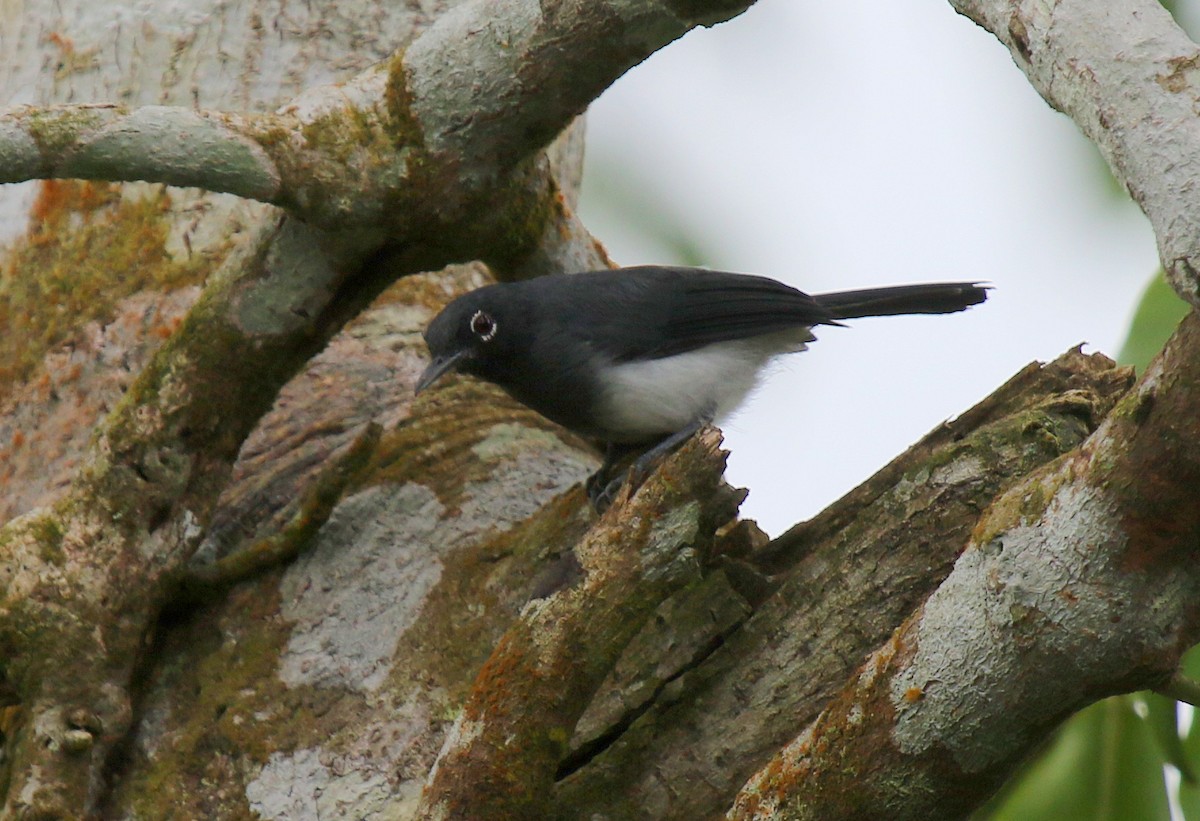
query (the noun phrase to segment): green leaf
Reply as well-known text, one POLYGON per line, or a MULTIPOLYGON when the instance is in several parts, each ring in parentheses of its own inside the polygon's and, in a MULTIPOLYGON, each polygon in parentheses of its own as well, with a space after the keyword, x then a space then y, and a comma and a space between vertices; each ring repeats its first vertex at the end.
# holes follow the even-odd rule
MULTIPOLYGON (((1200 821, 1200 784, 1190 784, 1185 781, 1180 787, 1179 800, 1185 818, 1189 821, 1200 821)), ((1194 767, 1200 760, 1200 716, 1194 716, 1189 730, 1182 742, 1185 754, 1194 767)), ((1200 648, 1192 648, 1184 657, 1181 663, 1181 670, 1184 675, 1194 679, 1200 679, 1200 648)))
POLYGON ((1180 669, 1183 675, 1194 680, 1200 680, 1200 646, 1192 648, 1186 652, 1180 662, 1180 669))
POLYGON ((1184 818, 1188 821, 1194 821, 1200 818, 1200 786, 1184 782, 1180 785, 1179 794, 1179 802, 1184 818))
POLYGON ((1161 269, 1152 280, 1144 292, 1135 313, 1125 341, 1117 360, 1123 364, 1133 365, 1140 373, 1162 347, 1180 321, 1189 310, 1189 305, 1177 296, 1166 281, 1161 269))
POLYGON ((1186 783, 1197 784, 1196 770, 1193 764, 1194 758, 1186 751, 1179 732, 1177 701, 1154 693, 1146 693, 1144 697, 1147 708, 1146 721, 1157 744, 1164 761, 1176 767, 1186 783))
POLYGON ((1163 762, 1146 722, 1134 714, 1132 697, 1124 696, 1105 700, 1082 711, 1063 726, 1049 746, 991 803, 974 816, 979 821, 1060 821, 1064 819, 1086 819, 1090 821, 1169 821, 1170 815, 1163 775, 1163 762))

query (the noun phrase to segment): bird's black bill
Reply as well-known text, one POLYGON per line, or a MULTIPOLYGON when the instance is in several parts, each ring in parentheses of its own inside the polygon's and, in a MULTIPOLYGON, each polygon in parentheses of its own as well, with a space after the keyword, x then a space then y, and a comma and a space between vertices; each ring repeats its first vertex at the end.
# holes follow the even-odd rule
POLYGON ((454 370, 463 357, 465 352, 459 352, 448 356, 436 357, 424 371, 417 383, 413 395, 419 394, 447 373, 454 370))

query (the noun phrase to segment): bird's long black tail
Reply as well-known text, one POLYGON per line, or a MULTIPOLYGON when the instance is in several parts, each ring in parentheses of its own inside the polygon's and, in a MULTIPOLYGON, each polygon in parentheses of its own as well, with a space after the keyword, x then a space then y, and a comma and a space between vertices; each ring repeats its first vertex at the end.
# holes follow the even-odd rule
POLYGON ((813 297, 835 320, 877 316, 908 314, 937 314, 957 312, 986 300, 988 288, 977 283, 967 282, 919 284, 825 293, 813 297))

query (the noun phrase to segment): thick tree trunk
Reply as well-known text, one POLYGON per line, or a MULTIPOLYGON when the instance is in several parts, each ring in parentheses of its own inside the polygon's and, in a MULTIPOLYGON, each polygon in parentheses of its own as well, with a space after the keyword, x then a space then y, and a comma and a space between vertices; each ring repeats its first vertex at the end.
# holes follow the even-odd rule
MULTIPOLYGON (((281 218, 275 208, 232 196, 151 185, 47 181, 0 188, 0 229, 8 232, 1 314, 6 332, 0 351, 0 464, 6 492, 0 500, 4 520, 46 509, 68 496, 88 458, 87 447, 98 422, 121 402, 164 339, 179 330, 207 278, 263 248, 281 218)), ((0 83, 10 105, 89 101, 267 112, 320 83, 350 79, 423 31, 449 4, 246 2, 231 3, 61 3, 5 7, 0 27, 0 83)), ((185 692, 156 689, 182 671, 200 673, 197 651, 218 635, 216 621, 199 630, 205 640, 175 659, 171 651, 205 597, 224 596, 224 586, 193 584, 186 594, 164 593, 160 582, 133 570, 126 593, 154 605, 131 619, 114 612, 96 614, 106 627, 128 633, 132 646, 47 654, 56 672, 23 675, 76 682, 29 701, 35 683, 14 684, 20 703, 8 712, 8 812, 74 817, 103 804, 113 815, 231 817, 280 803, 272 791, 213 788, 208 778, 221 758, 187 744, 164 757, 190 721, 212 722, 213 714, 187 716, 185 692), (116 671, 99 700, 76 684, 96 678, 91 665, 110 652, 116 671), (153 645, 139 637, 164 602, 169 614, 153 645), (45 767, 27 747, 56 750, 60 768, 45 767), (190 779, 181 757, 189 752, 200 767, 190 779)), ((193 562, 208 562, 285 527, 302 497, 373 420, 390 429, 410 415, 412 382, 422 357, 419 330, 448 295, 486 282, 483 266, 466 264, 437 275, 409 277, 362 314, 288 385, 242 449, 193 562)), ((517 520, 586 472, 592 453, 576 440, 561 444, 556 433, 518 425, 505 408, 490 414, 506 423, 491 439, 471 433, 472 415, 444 419, 427 444, 440 443, 447 484, 457 483, 459 497, 476 499, 475 525, 464 514, 443 538, 454 544, 517 520), (463 473, 451 473, 475 443, 493 450, 463 473)), ((360 668, 389 661, 404 626, 386 621, 393 592, 416 607, 440 573, 438 533, 416 528, 410 561, 391 556, 377 602, 338 587, 381 632, 380 641, 351 640, 367 654, 354 666, 332 656, 312 670, 308 658, 341 639, 300 625, 304 611, 316 622, 324 609, 296 588, 274 618, 297 618, 295 681, 313 679, 366 692, 381 688, 383 675, 360 668)), ((572 132, 553 153, 568 208, 577 190, 583 142, 572 132)), ((261 411, 239 406, 217 390, 214 424, 228 427, 234 449, 261 411)), ((77 596, 104 597, 112 579, 68 572, 57 581, 77 596)), ((230 677, 217 666, 196 681, 191 697, 230 677)), ((364 771, 365 782, 392 781, 385 757, 364 771)), ((284 245, 279 264, 296 265, 309 250, 284 245)), ((15 615, 17 630, 35 630, 45 613, 15 615)), ((386 523, 370 550, 390 551, 394 546, 386 523)), ((21 653, 11 642, 6 670, 15 679, 21 653)), ((47 583, 46 569, 26 569, 27 585, 47 583)), ((353 636, 360 620, 343 611, 343 625, 353 636)), ((257 762, 270 785, 270 755, 257 762)), ((236 755, 227 760, 242 773, 249 762, 236 755)), ((74 538, 81 555, 90 551, 87 536, 74 538)), ((384 703, 372 703, 371 716, 389 715, 384 703)), ((142 559, 154 564, 154 548, 142 548, 142 559)), ((272 745, 267 732, 255 746, 264 751, 272 745)), ((16 595, 19 584, 9 572, 8 592, 16 595)))
MULTIPOLYGON (((739 493, 723 484, 718 432, 705 430, 600 519, 589 510, 579 483, 597 464, 593 449, 486 386, 463 378, 414 402, 410 390, 425 361, 420 329, 452 296, 491 280, 608 264, 573 212, 583 143, 574 117, 621 72, 691 28, 736 16, 748 3, 731 0, 376 2, 63 2, 31 8, 0 5, 0 85, 21 108, 0 112, 0 181, 46 180, 0 190, 6 248, 0 302, 0 471, 5 525, 0 532, 0 643, 5 816, 39 818, 548 818, 956 817, 979 802, 1062 715, 1103 694, 1162 683, 1197 632, 1195 547, 1198 541, 1197 324, 1191 319, 1140 383, 1105 357, 1074 352, 1024 370, 978 406, 938 429, 824 513, 772 542, 736 515, 739 493), (221 194, 104 179, 198 184, 221 194)), ((1154 130, 1155 119, 1128 112, 1119 69, 1136 63, 1139 105, 1195 111, 1191 65, 1154 44, 1181 45, 1154 10, 1134 15, 1150 29, 1114 67, 1092 53, 1086 72, 1056 49, 1093 49, 1081 20, 1120 12, 1066 1, 1048 10, 959 3, 1007 42, 1039 88, 1088 127, 1155 221, 1177 290, 1194 298, 1193 204, 1147 182, 1193 149, 1187 128, 1149 149, 1113 123, 1154 130)), ((1122 27, 1091 26, 1119 42, 1122 27)))

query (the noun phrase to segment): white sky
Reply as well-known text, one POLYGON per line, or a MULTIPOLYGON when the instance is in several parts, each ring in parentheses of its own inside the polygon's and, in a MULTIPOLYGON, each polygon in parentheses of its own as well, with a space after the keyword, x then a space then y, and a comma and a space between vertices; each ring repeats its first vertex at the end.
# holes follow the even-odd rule
POLYGON ((808 352, 787 358, 726 428, 730 482, 752 490, 742 511, 774 535, 813 514, 861 481, 938 423, 966 409, 1033 359, 1049 360, 1079 342, 1115 356, 1138 297, 1158 265, 1153 236, 1138 208, 1115 194, 1096 154, 1068 119, 1047 107, 997 40, 934 0, 846 0, 823 4, 762 0, 744 15, 713 29, 693 32, 626 75, 591 108, 582 215, 621 265, 675 261, 670 248, 640 233, 627 205, 658 211, 696 237, 709 267, 771 275, 810 292, 943 279, 989 280, 995 288, 988 303, 954 316, 857 320, 850 329, 825 328, 808 352))

